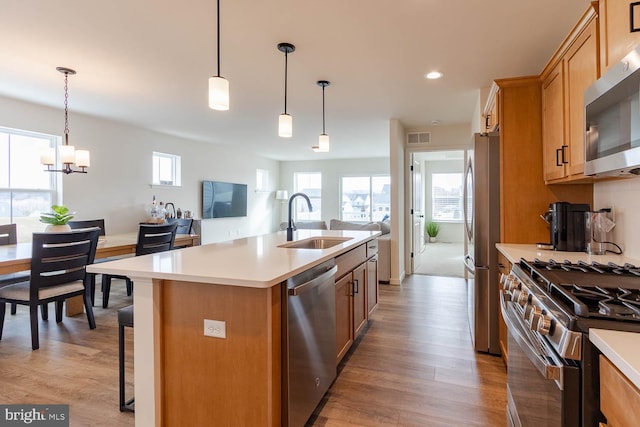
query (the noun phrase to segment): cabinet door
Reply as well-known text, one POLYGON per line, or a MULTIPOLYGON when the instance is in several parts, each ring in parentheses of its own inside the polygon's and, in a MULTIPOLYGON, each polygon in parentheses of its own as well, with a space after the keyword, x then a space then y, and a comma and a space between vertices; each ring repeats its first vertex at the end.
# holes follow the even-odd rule
POLYGON ((366 297, 367 293, 366 270, 366 263, 364 263, 353 270, 353 334, 354 338, 358 336, 366 324, 367 320, 367 308, 366 297))
POLYGON ((376 307, 378 303, 378 277, 377 270, 378 260, 376 255, 367 261, 366 279, 367 287, 367 318, 371 314, 376 307))
POLYGON ((598 65, 599 57, 597 47, 597 34, 596 21, 593 20, 576 40, 565 56, 565 92, 567 97, 566 110, 566 121, 568 153, 568 175, 584 174, 584 142, 585 130, 584 107, 584 91, 598 79, 598 65))
POLYGON ((542 91, 542 100, 543 118, 542 116, 543 130, 544 164, 544 176, 546 182, 565 177, 565 163, 568 162, 566 148, 564 145, 564 109, 563 86, 563 61, 560 61, 556 67, 543 82, 542 91))
POLYGON ((337 360, 339 362, 349 349, 353 342, 353 335, 352 320, 353 316, 352 293, 352 286, 353 284, 351 272, 336 282, 335 286, 336 304, 336 338, 337 360))
MULTIPOLYGON (((638 0, 600 0, 599 5, 601 72, 603 73, 610 67, 619 61, 636 46, 640 44, 640 32, 630 32, 630 4, 638 0)), ((635 28, 640 27, 640 5, 634 7, 634 20, 635 28)))

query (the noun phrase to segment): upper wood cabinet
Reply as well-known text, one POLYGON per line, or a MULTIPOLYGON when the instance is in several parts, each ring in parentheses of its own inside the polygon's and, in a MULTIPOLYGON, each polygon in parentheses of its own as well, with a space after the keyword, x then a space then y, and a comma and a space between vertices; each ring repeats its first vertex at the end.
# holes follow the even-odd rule
POLYGON ((567 38, 543 71, 542 76, 542 86, 544 177, 547 183, 583 180, 587 181, 592 179, 584 176, 584 136, 585 132, 584 113, 584 91, 599 78, 598 23, 596 4, 592 4, 583 17, 567 38))
POLYGON ((640 32, 631 32, 631 14, 633 9, 634 15, 633 20, 635 28, 640 28, 640 4, 631 9, 631 3, 637 2, 637 0, 599 0, 600 56, 600 61, 602 73, 619 61, 636 46, 640 44, 640 32))

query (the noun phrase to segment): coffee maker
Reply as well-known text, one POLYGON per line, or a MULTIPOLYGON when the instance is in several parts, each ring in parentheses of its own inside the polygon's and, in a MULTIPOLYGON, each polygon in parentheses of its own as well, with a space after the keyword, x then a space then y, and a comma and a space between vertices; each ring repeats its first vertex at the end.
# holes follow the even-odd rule
POLYGON ((557 202, 549 204, 549 209, 542 217, 549 223, 550 233, 550 241, 554 250, 563 251, 582 252, 586 250, 585 221, 585 212, 591 211, 589 204, 574 204, 567 202, 557 202))

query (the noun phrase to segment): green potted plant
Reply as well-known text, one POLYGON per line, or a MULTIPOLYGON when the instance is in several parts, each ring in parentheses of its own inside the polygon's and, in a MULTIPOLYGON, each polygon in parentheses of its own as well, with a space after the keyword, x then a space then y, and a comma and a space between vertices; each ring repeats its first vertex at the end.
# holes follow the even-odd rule
POLYGON ((51 205, 51 212, 43 213, 40 216, 40 222, 48 224, 44 231, 49 232, 59 232, 70 231, 71 229, 68 223, 74 216, 75 213, 69 211, 67 207, 63 205, 51 205))
POLYGON ((425 225, 426 232, 429 238, 429 242, 435 242, 438 234, 440 230, 440 225, 432 221, 430 221, 425 225))

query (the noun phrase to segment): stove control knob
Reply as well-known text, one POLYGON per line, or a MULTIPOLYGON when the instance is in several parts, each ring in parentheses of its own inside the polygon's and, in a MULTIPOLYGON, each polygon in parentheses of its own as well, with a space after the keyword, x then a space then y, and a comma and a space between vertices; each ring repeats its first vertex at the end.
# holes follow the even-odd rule
POLYGON ((500 279, 500 284, 503 285, 503 288, 505 287, 504 284, 505 285, 509 277, 509 276, 503 273, 502 272, 500 279))
POLYGON ((527 292, 523 290, 523 291, 520 292, 516 301, 523 307, 527 304, 529 295, 528 294, 527 292))
POLYGON ((539 307, 535 306, 531 306, 531 307, 528 318, 530 327, 533 331, 537 330, 540 320, 542 313, 541 309, 539 307))
POLYGON ((516 279, 515 278, 511 276, 507 276, 503 288, 508 291, 512 291, 516 289, 518 284, 516 279))
POLYGON ((537 332, 541 334, 542 335, 548 335, 550 331, 551 327, 551 319, 549 316, 545 315, 541 315, 537 326, 537 332))

